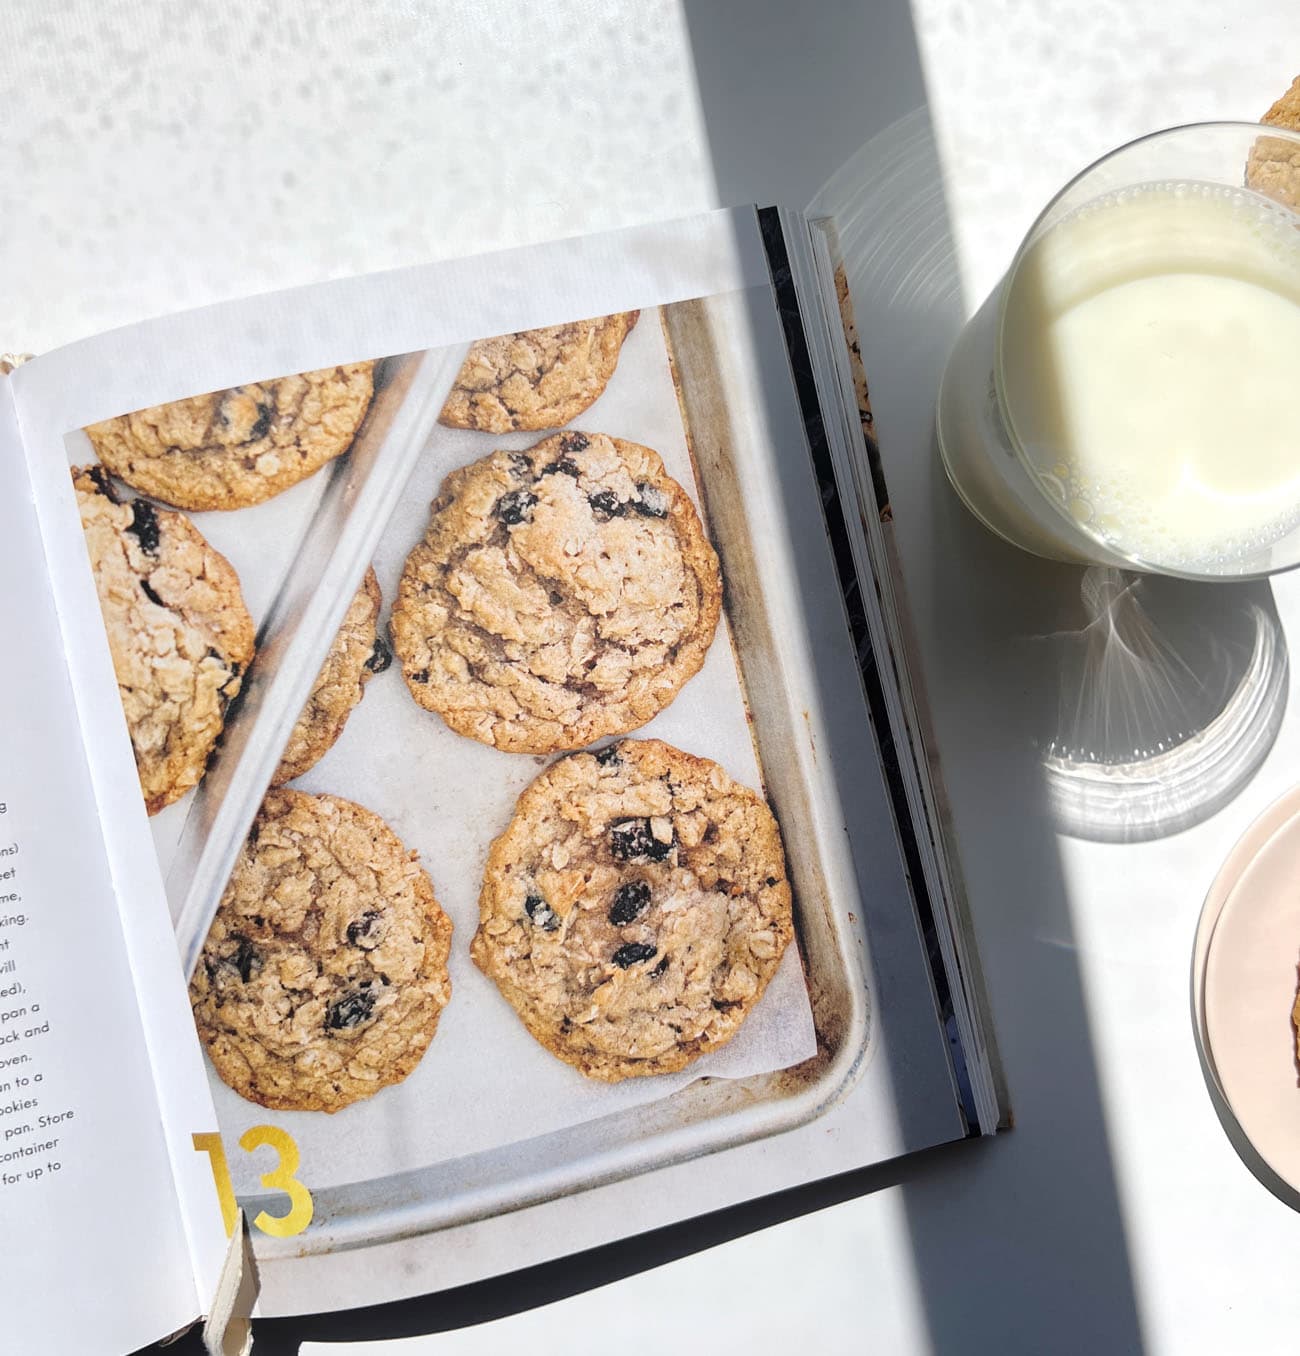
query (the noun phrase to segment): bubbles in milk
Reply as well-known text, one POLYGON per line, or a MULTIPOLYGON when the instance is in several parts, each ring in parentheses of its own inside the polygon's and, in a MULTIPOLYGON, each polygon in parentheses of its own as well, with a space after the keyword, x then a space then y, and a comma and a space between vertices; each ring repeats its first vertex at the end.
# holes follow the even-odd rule
POLYGON ((1300 422, 1292 409, 1295 355, 1300 347, 1300 217, 1246 190, 1201 183, 1169 182, 1122 190, 1083 206, 1049 230, 1026 254, 1007 295, 1002 337, 1003 391, 1011 424, 1039 480, 1064 511, 1094 535, 1133 559, 1190 572, 1232 572, 1265 559, 1269 548, 1300 527, 1300 422))

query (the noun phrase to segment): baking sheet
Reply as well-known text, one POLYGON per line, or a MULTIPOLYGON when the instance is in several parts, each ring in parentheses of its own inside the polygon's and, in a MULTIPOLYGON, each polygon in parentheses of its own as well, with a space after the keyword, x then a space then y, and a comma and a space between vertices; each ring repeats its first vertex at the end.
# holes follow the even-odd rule
MULTIPOLYGON (((312 1187, 336 1186, 383 1177, 527 1139, 665 1097, 703 1075, 737 1078, 784 1069, 811 1057, 817 1049, 812 1014, 796 949, 791 946, 761 1003, 730 1045, 678 1074, 608 1085, 592 1083, 540 1048, 468 956, 468 942, 478 921, 477 896, 488 844, 508 821, 515 799, 549 759, 503 753, 457 735, 412 701, 396 665, 373 679, 337 746, 294 786, 346 796, 378 812, 419 856, 455 926, 451 963, 453 996, 429 1051, 406 1081, 335 1114, 265 1111, 210 1077, 222 1132, 232 1143, 250 1126, 273 1122, 291 1131, 302 1154, 301 1176, 312 1187)), ((641 442, 661 452, 668 470, 698 499, 657 310, 648 309, 630 334, 607 390, 573 425, 641 442)), ((642 731, 717 760, 743 784, 762 787, 736 659, 724 619, 702 671, 684 688, 673 705, 642 731)), ((198 527, 237 565, 254 620, 260 622, 288 571, 326 480, 320 473, 280 497, 236 514, 193 514, 198 527)), ((424 533, 430 501, 446 472, 499 448, 525 448, 545 434, 495 435, 435 426, 383 534, 374 563, 384 597, 384 625, 406 554, 424 533)), ((189 797, 153 823, 165 871, 189 797)), ((257 1155, 234 1155, 230 1161, 237 1193, 253 1193, 266 1166, 257 1155)))

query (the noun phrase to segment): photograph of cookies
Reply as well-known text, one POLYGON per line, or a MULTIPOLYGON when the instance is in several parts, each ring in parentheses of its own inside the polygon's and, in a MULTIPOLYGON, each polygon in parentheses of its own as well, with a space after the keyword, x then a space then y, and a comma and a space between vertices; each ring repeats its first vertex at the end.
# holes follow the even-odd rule
POLYGON ((603 392, 617 366, 622 346, 640 313, 633 311, 479 340, 473 344, 439 418, 446 426, 500 433, 561 428, 589 408, 603 392))
MULTIPOLYGON (((274 443, 267 391, 285 415, 290 377, 66 433, 67 466, 87 467, 132 429, 152 428, 163 474, 191 467, 188 501, 244 510, 173 509, 142 489, 155 458, 76 471, 99 587, 124 600, 122 630, 140 653, 111 642, 150 811, 149 832, 173 920, 221 1137, 232 1144, 269 1119, 292 1135, 323 1219, 337 1190, 368 1211, 366 1181, 382 1196, 401 1174, 441 1173, 462 1156, 529 1157, 525 1142, 664 1102, 698 1079, 755 1080, 806 1064, 818 1050, 815 1018, 793 933, 791 887, 805 842, 783 844, 772 810, 746 670, 745 636, 730 624, 754 615, 755 577, 735 543, 750 515, 736 476, 744 459, 772 454, 732 412, 748 395, 699 335, 709 304, 696 298, 617 318, 617 340, 580 403, 596 401, 584 419, 533 431, 516 409, 501 434, 446 423, 447 388, 466 373, 469 347, 376 357, 333 461, 282 493, 243 483, 260 470, 248 442, 274 443)), ((237 1199, 259 1195, 263 1163, 243 1153, 227 1160, 237 1199)))
POLYGON ((145 409, 92 425, 85 430, 102 464, 134 489, 177 508, 189 510, 232 510, 257 504, 293 486, 348 449, 369 408, 374 388, 374 362, 359 362, 232 388, 145 409))
POLYGON ((718 561, 689 495, 666 471, 656 451, 608 435, 573 431, 552 436, 521 452, 498 451, 445 477, 423 539, 406 558, 392 615, 392 641, 409 690, 420 705, 439 714, 454 731, 506 751, 538 754, 583 747, 597 739, 637 729, 667 706, 703 663, 719 619, 722 585, 718 561))
POLYGON ((418 861, 380 817, 347 799, 276 789, 267 795, 234 868, 189 988, 198 1033, 219 1077, 241 1097, 270 1109, 336 1112, 406 1078, 426 1052, 450 995, 448 963, 452 927, 418 861))
POLYGON ((730 1041, 760 999, 793 935, 791 896, 779 827, 763 798, 733 780, 719 765, 656 740, 626 740, 593 753, 574 754, 551 765, 521 795, 512 821, 491 847, 480 897, 480 923, 471 945, 472 960, 493 981, 537 1041, 588 1077, 609 1082, 675 1071, 730 1041))
POLYGON ((152 816, 199 783, 254 652, 254 629, 235 570, 182 513, 157 508, 145 498, 122 502, 101 467, 81 467, 72 472, 87 547, 146 808, 152 816))
POLYGON ((337 742, 353 709, 359 704, 371 677, 391 665, 391 651, 376 631, 382 600, 381 591, 372 565, 353 599, 312 688, 309 698, 293 729, 271 783, 277 787, 306 773, 337 742))

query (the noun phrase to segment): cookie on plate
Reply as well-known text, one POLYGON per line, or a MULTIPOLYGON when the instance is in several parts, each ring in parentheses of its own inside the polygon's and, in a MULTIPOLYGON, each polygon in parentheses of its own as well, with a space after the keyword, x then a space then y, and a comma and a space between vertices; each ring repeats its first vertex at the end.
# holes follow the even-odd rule
POLYGON ((373 362, 361 362, 250 384, 153 407, 91 425, 86 431, 102 463, 133 488, 171 505, 188 510, 220 510, 247 507, 281 493, 348 449, 370 405, 373 389, 373 362))
MULTIPOLYGON (((1250 155, 1247 172, 1248 186, 1300 211, 1300 148, 1280 138, 1263 136, 1258 139, 1250 155)), ((1300 132, 1300 77, 1296 77, 1288 90, 1270 108, 1261 119, 1263 123, 1300 132)))
POLYGON ((190 984, 190 996, 199 1035, 220 1078, 244 1098, 271 1109, 336 1111, 405 1078, 425 1054, 451 992, 447 968, 452 924, 437 902, 428 876, 384 821, 371 811, 339 797, 275 789, 269 792, 238 858, 190 984))
POLYGON ((254 630, 235 571, 183 514, 157 508, 145 498, 122 503, 102 467, 73 469, 81 519, 147 812, 153 815, 198 784, 254 652, 254 630))
POLYGON ((640 313, 633 311, 480 340, 472 346, 439 418, 444 425, 491 432, 536 431, 561 427, 582 413, 602 394, 617 365, 622 345, 640 313))
POLYGON ((606 1081, 675 1071, 731 1040, 765 990, 792 935, 791 894, 778 825, 762 797, 735 782, 719 765, 656 740, 626 740, 593 753, 574 754, 553 764, 526 789, 506 830, 491 847, 480 899, 480 924, 470 952, 542 1045, 589 1077, 606 1081))
POLYGON ((569 432, 547 438, 525 452, 498 452, 452 473, 444 480, 424 539, 406 561, 392 615, 392 639, 408 686, 418 703, 440 714, 453 730, 508 751, 538 753, 581 747, 603 736, 630 732, 665 707, 703 662, 718 621, 722 591, 718 562, 690 499, 651 449, 600 434, 569 432))
POLYGON ((337 742, 354 707, 360 703, 369 679, 389 666, 392 656, 385 641, 377 635, 377 623, 382 601, 378 580, 371 566, 347 611, 291 735, 271 783, 276 787, 306 773, 337 742))
POLYGON ((1300 130, 1300 76, 1297 76, 1287 91, 1277 99, 1260 120, 1264 123, 1289 128, 1293 130, 1300 130))

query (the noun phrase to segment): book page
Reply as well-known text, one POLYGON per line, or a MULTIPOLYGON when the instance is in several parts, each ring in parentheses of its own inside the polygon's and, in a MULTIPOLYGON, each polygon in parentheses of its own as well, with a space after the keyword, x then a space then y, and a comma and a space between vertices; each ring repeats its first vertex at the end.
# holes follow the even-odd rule
POLYGON ((0 1345, 11 1352, 126 1352, 178 1329, 196 1317, 200 1309, 167 1147, 160 1125, 153 1075, 102 837, 7 381, 0 381, 0 621, 8 660, 0 669, 0 1221, 0 1345))
MULTIPOLYGON (((821 520, 754 214, 730 213, 262 297, 126 329, 32 361, 14 385, 142 1014, 163 1089, 163 1126, 193 1234, 212 1213, 213 1177, 247 1209, 269 1314, 373 1303, 448 1283, 429 1252, 485 1219, 527 1227, 522 1206, 573 1198, 596 1181, 624 1181, 656 1198, 649 1170, 811 1122, 855 1085, 867 1063, 908 1053, 910 1096, 944 1126, 956 1117, 927 987, 880 1007, 905 958, 888 955, 878 984, 872 946, 917 946, 865 905, 853 854, 861 843, 872 881, 900 868, 887 809, 865 827, 851 791, 869 728, 828 552, 803 538, 821 520), (524 870, 500 865, 502 837, 576 767, 605 805, 579 846, 549 841, 524 870), (158 656, 209 694, 174 719, 148 690, 158 656), (207 1077, 221 1130, 191 1152, 195 1081, 207 1077), (461 492, 455 543, 424 586, 414 576, 461 492), (535 945, 565 992, 526 994, 535 945), (643 776, 634 740, 657 741, 665 770, 643 776), (635 1001, 584 1033, 621 990, 643 994, 649 1022, 635 1001), (511 980, 502 932, 525 956, 511 980), (437 657, 417 655, 455 617, 437 657)), ((862 1162, 899 1153, 912 1131, 885 1090, 861 1139, 862 1162)), ((518 1265, 517 1240, 480 1257, 481 1275, 518 1265)), ((562 791, 558 819, 581 820, 562 791)))

